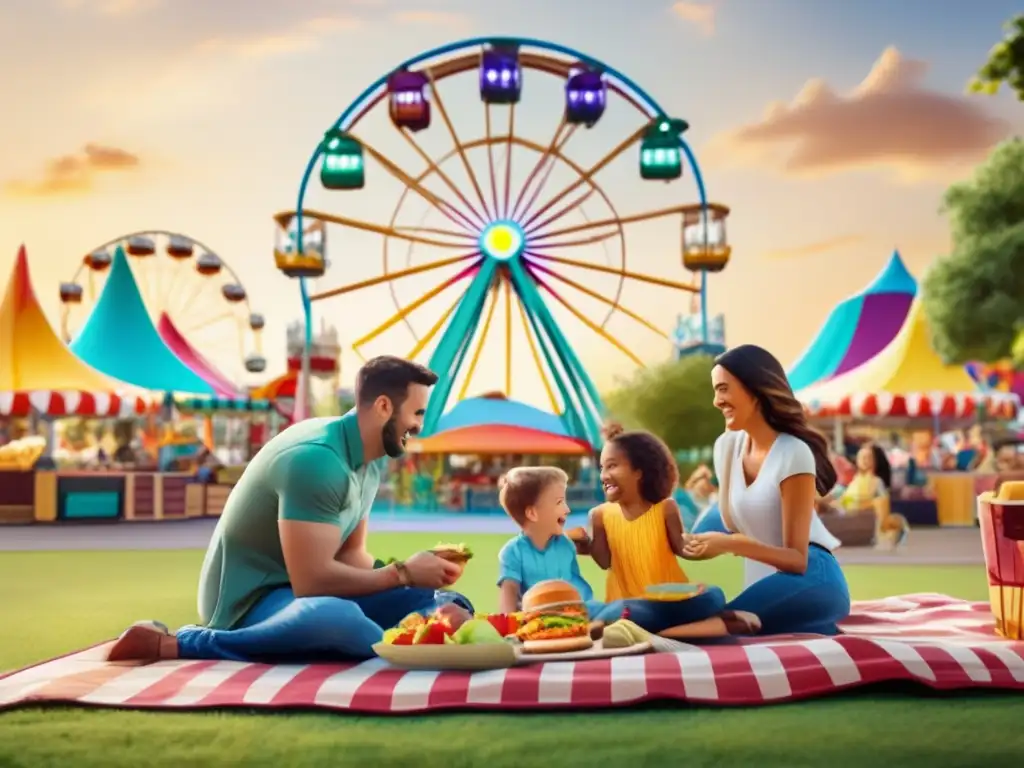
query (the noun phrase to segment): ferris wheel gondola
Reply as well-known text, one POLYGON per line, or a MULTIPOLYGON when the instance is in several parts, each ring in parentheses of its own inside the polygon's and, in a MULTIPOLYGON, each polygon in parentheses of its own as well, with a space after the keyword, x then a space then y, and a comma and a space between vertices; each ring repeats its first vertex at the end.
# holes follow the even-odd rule
POLYGON ((142 298, 156 327, 181 336, 195 350, 241 389, 248 374, 258 374, 266 370, 266 360, 262 352, 261 333, 265 324, 264 316, 251 310, 248 292, 237 274, 212 250, 193 238, 173 232, 156 230, 137 232, 116 238, 90 251, 70 280, 60 283, 61 329, 65 342, 70 343, 101 294, 114 250, 121 246, 127 256, 142 298))
POLYGON ((670 116, 629 77, 577 51, 542 40, 472 39, 421 54, 388 73, 362 94, 325 133, 302 178, 297 209, 279 214, 275 262, 286 275, 299 278, 308 327, 313 303, 387 284, 396 302, 396 313, 351 343, 356 352, 400 322, 411 330, 416 341, 408 357, 418 357, 433 344, 429 364, 441 377, 428 409, 426 432, 435 428, 458 376, 462 378, 460 397, 466 395, 483 350, 505 340, 505 394, 510 394, 514 378, 511 347, 516 314, 553 410, 563 414, 573 433, 599 445, 600 395, 552 312, 563 313, 613 346, 634 365, 644 365, 634 350, 611 334, 607 324, 617 313, 670 340, 659 325, 623 305, 623 286, 639 284, 691 294, 706 318, 707 273, 724 270, 732 255, 725 229, 728 207, 708 201, 697 162, 685 138, 688 122, 670 116), (308 239, 310 228, 323 232, 328 226, 378 235, 383 243, 382 274, 311 292, 306 281, 326 273, 326 248, 308 239), (308 206, 309 181, 319 167, 320 187, 330 192, 358 192, 379 176, 393 177, 402 189, 388 225, 308 206), (635 179, 665 182, 664 198, 680 196, 671 184, 691 170, 697 198, 635 212, 635 200, 651 195, 627 192, 623 184, 605 185, 601 178, 629 151, 636 151, 635 179), (557 126, 548 140, 534 140, 517 129, 517 109, 535 105, 524 82, 527 70, 555 78, 561 92, 557 126), (640 224, 674 219, 676 241, 657 268, 641 271, 627 265, 627 241, 640 224), (457 81, 460 75, 473 75, 484 114, 484 136, 466 138, 439 87, 442 81, 457 81), (595 162, 570 154, 570 139, 583 127, 589 140, 622 129, 607 121, 613 107, 633 116, 625 136, 595 162), (412 173, 385 151, 371 125, 376 106, 385 102, 391 127, 426 168, 412 173), (414 299, 400 302, 394 284, 443 269, 447 277, 414 299), (430 327, 418 333, 410 315, 452 290, 455 298, 430 327), (406 223, 405 201, 417 198, 433 213, 439 224, 406 223), (434 257, 398 264, 390 248, 396 241, 434 257), (450 151, 430 153, 421 137, 439 133, 450 137, 450 151), (603 276, 611 284, 598 289, 570 276, 572 270, 603 276), (563 286, 603 310, 594 316, 580 308, 584 300, 565 296, 563 286), (504 306, 504 334, 492 330, 497 307, 504 306), (508 130, 495 132, 495 110, 504 109, 508 130), (613 264, 596 257, 596 249, 611 250, 614 246, 613 264), (673 276, 680 264, 693 275, 689 281, 673 276), (522 176, 523 154, 529 171, 514 183, 513 162, 522 176), (495 160, 495 150, 504 150, 504 169, 495 160), (544 194, 553 178, 562 189, 544 194), (585 212, 594 203, 603 209, 600 215, 585 212))

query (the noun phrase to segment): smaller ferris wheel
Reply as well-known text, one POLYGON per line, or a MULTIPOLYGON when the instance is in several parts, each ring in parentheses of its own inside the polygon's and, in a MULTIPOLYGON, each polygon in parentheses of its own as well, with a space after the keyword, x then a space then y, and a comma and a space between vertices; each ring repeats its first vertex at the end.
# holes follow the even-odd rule
POLYGON ((86 321, 103 290, 116 247, 123 248, 141 297, 159 334, 173 348, 180 348, 183 342, 237 386, 241 386, 249 374, 259 374, 267 368, 262 348, 263 315, 251 309, 248 292, 237 273, 216 252, 194 238, 163 230, 146 230, 121 236, 92 249, 69 280, 60 284, 61 332, 66 343, 70 343, 86 321))

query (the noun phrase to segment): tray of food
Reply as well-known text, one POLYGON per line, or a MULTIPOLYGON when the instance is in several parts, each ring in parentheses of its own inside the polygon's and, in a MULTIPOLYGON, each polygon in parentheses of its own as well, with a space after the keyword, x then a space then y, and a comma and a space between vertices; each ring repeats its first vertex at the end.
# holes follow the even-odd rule
POLYGON ((511 667, 519 655, 514 639, 505 637, 502 630, 507 629, 511 620, 507 617, 473 618, 455 629, 448 620, 438 617, 422 617, 418 613, 404 619, 400 626, 385 632, 383 642, 372 646, 377 655, 396 666, 412 669, 451 670, 485 670, 511 667))

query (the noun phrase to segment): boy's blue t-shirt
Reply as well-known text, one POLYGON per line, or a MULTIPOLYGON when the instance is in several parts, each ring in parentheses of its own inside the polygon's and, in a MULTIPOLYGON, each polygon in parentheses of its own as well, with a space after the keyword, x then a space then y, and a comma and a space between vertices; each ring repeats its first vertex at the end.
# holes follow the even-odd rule
POLYGON ((521 533, 504 545, 499 553, 499 587, 506 579, 519 583, 522 594, 540 581, 555 579, 566 581, 577 589, 583 601, 588 602, 593 601, 593 590, 581 574, 575 546, 566 535, 552 537, 543 550, 537 548, 527 535, 521 533))

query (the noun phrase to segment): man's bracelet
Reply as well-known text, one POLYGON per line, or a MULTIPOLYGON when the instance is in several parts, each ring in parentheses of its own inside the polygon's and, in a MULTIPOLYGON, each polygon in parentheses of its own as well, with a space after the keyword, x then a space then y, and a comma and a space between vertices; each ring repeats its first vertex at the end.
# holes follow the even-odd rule
POLYGON ((411 585, 411 579, 407 568, 404 562, 400 560, 395 560, 393 564, 398 575, 400 585, 407 587, 411 585))

